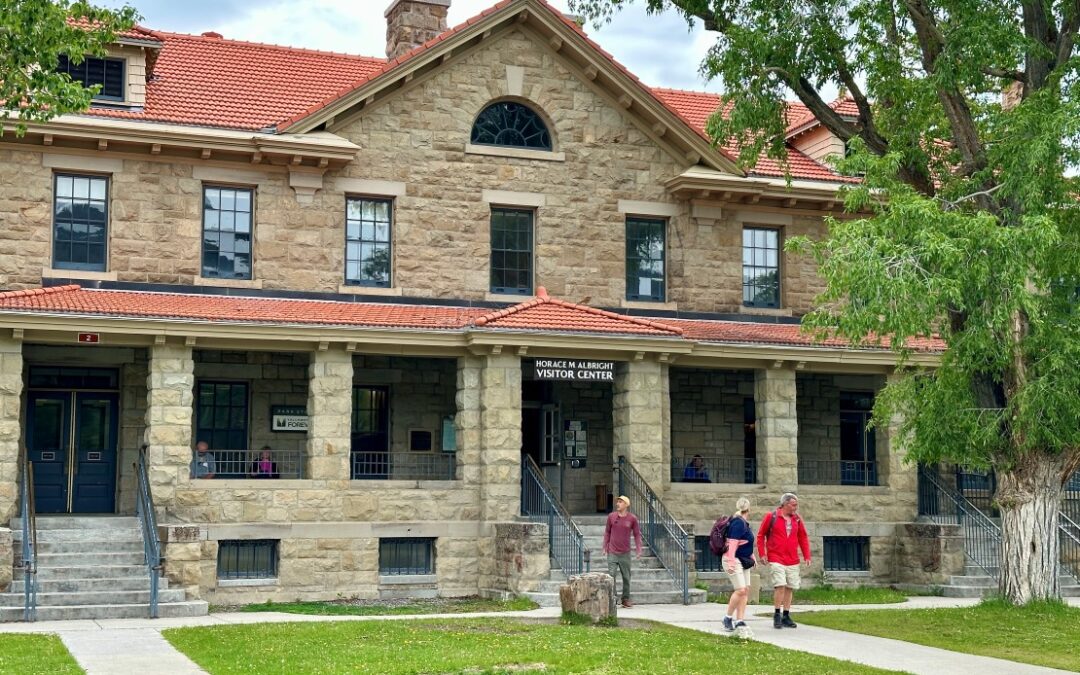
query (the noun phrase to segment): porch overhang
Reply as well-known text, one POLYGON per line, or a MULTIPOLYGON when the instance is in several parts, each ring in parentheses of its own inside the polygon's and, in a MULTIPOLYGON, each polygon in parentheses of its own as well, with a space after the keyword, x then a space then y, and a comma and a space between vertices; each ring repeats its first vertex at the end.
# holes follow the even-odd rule
POLYGON ((665 186, 672 195, 691 201, 691 205, 721 207, 725 206, 782 208, 787 213, 810 211, 821 214, 840 214, 843 206, 843 198, 840 191, 846 184, 822 181, 758 177, 739 177, 704 167, 694 166, 666 182, 665 186))

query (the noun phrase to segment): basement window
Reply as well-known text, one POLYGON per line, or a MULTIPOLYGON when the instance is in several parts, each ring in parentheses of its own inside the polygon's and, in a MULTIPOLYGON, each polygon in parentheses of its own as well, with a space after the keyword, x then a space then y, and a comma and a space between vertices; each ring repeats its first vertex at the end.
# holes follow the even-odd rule
POLYGON ((279 540, 224 540, 219 542, 218 551, 218 580, 257 579, 272 579, 278 576, 278 550, 279 540))
POLYGON ((379 575, 393 576, 406 575, 430 575, 435 573, 434 565, 435 555, 435 538, 381 538, 379 542, 379 575))
POLYGON ((824 570, 829 571, 847 572, 862 571, 869 571, 869 560, 870 548, 869 537, 824 537, 824 570))

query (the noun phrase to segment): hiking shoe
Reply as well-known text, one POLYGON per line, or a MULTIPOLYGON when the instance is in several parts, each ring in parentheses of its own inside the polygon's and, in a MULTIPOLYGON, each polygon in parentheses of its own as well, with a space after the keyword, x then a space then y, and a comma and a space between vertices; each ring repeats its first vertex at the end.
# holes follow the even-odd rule
POLYGON ((734 632, 735 628, 733 621, 730 617, 723 617, 723 629, 728 632, 734 632))
POLYGON ((788 615, 784 615, 780 621, 778 627, 793 628, 797 628, 797 625, 788 615))
POLYGON ((623 599, 621 603, 622 607, 625 608, 631 608, 633 607, 633 603, 628 599, 623 599))
POLYGON ((782 618, 780 614, 774 614, 773 620, 773 624, 774 628, 779 629, 783 628, 782 618))
POLYGON ((749 639, 753 637, 753 633, 747 624, 743 621, 740 621, 735 624, 735 631, 737 636, 743 639, 749 639))

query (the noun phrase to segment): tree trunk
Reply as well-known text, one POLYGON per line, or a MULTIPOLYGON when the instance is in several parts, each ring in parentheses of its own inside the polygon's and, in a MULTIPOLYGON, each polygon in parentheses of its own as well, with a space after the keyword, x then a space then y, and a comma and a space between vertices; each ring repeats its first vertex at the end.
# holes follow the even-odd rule
POLYGON ((997 502, 1001 512, 1002 530, 1002 550, 1000 590, 1007 601, 1019 605, 1038 600, 1057 599, 1061 596, 1058 580, 1059 560, 1058 514, 1062 499, 1063 463, 1061 457, 1050 457, 1038 452, 1031 452, 1012 471, 998 473, 997 502))

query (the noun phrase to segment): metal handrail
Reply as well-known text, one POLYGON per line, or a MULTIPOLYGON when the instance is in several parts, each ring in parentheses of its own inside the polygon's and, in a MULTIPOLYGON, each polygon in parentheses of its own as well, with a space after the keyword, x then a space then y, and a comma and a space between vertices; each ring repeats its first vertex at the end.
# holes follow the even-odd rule
POLYGON ((584 548, 584 537, 544 477, 540 469, 532 458, 526 455, 522 463, 522 499, 521 510, 522 516, 533 522, 543 523, 548 525, 549 552, 567 575, 580 574, 584 571, 588 571, 589 559, 588 551, 584 548))
POLYGON ((965 542, 965 555, 996 581, 1000 581, 1000 565, 1002 546, 1001 528, 960 493, 946 485, 926 466, 919 467, 919 514, 936 522, 944 524, 954 523, 960 525, 965 542))
POLYGON ((664 505, 658 496, 633 466, 624 456, 619 456, 617 465, 619 494, 626 495, 630 498, 632 504, 641 504, 644 508, 645 525, 642 529, 643 537, 651 550, 669 572, 682 593, 684 605, 689 603, 689 577, 690 553, 689 536, 664 505))
POLYGON ((143 537, 145 562, 150 578, 150 595, 149 606, 150 618, 158 618, 158 599, 159 581, 164 561, 162 557, 151 490, 148 476, 147 459, 147 445, 141 447, 134 467, 138 480, 138 487, 136 503, 136 511, 143 537))
POLYGON ((1060 567, 1080 583, 1080 526, 1065 513, 1060 511, 1059 516, 1060 567))
POLYGON ((36 621, 37 597, 37 552, 38 548, 37 535, 35 499, 33 485, 33 467, 24 451, 24 458, 21 464, 22 482, 20 493, 21 504, 22 552, 22 563, 24 579, 24 621, 31 622, 36 621))

